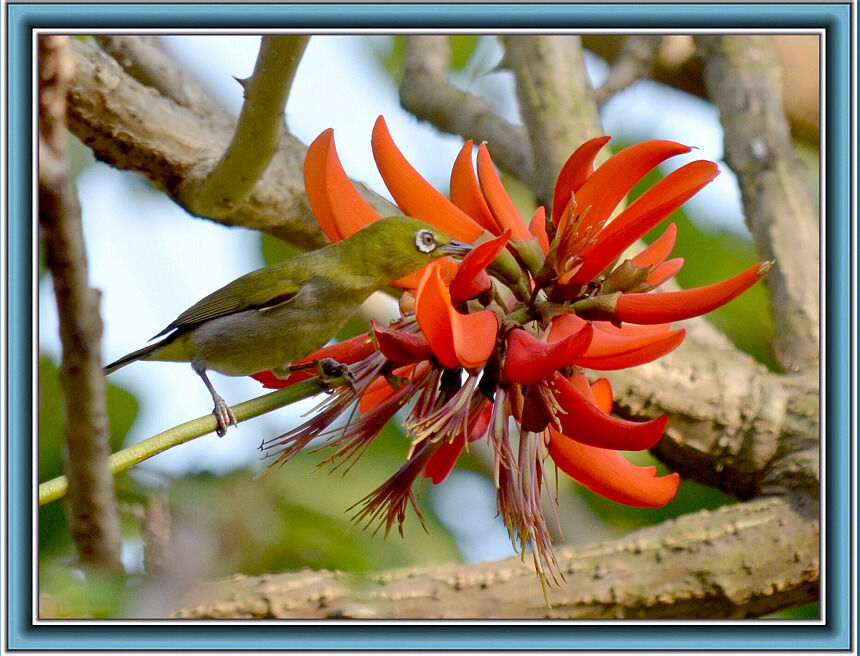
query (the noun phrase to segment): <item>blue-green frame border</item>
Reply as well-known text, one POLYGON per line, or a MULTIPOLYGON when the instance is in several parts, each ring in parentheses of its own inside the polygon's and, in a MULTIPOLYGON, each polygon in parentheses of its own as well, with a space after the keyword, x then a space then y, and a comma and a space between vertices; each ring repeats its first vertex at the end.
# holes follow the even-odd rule
POLYGON ((851 647, 855 616, 850 586, 855 577, 852 543, 855 502, 851 485, 855 458, 849 414, 855 397, 849 370, 854 357, 850 331, 854 293, 851 276, 852 254, 856 246, 853 217, 851 145, 856 137, 851 123, 857 62, 852 59, 852 27, 856 19, 852 4, 704 4, 378 5, 50 4, 10 4, 5 5, 8 91, 7 161, 8 217, 6 241, 8 269, 8 441, 6 445, 7 523, 4 539, 8 557, 7 649, 14 650, 300 649, 618 649, 695 650, 712 649, 843 650, 851 647), (483 625, 430 624, 356 625, 314 624, 247 625, 203 623, 195 625, 148 624, 33 625, 31 614, 31 510, 35 491, 31 479, 32 336, 31 239, 31 42, 33 29, 152 28, 175 29, 181 27, 206 29, 327 28, 339 29, 466 28, 550 30, 596 28, 715 29, 826 29, 826 196, 827 344, 826 406, 827 444, 827 535, 826 624, 731 624, 665 623, 632 626, 608 622, 596 625, 491 623, 483 625))

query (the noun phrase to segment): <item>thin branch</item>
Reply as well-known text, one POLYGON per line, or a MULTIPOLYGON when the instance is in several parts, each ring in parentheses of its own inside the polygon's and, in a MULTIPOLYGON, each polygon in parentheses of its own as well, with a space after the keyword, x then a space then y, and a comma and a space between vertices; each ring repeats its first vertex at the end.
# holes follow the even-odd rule
POLYGON ((420 119, 426 120, 442 131, 458 135, 478 143, 486 142, 495 163, 503 170, 528 183, 534 164, 525 128, 512 124, 496 113, 484 99, 450 85, 447 77, 451 67, 451 54, 448 36, 407 36, 404 74, 399 89, 401 106, 420 119))
POLYGON ((719 109, 723 126, 726 162, 738 176, 746 219, 760 254, 776 263, 765 280, 771 295, 775 329, 774 348, 778 362, 787 371, 817 368, 819 344, 819 220, 802 166, 795 155, 780 95, 780 68, 766 36, 699 36, 697 40, 705 60, 705 79, 710 97, 719 109))
POLYGON ((205 118, 216 120, 229 125, 233 122, 229 116, 197 81, 187 74, 164 48, 157 37, 146 35, 97 35, 93 37, 103 50, 114 58, 130 76, 143 84, 153 88, 167 98, 205 118))
POLYGON ((820 575, 818 521, 778 499, 764 499, 686 516, 632 533, 620 539, 587 546, 557 550, 558 560, 566 581, 547 590, 551 608, 547 607, 532 567, 517 558, 469 565, 449 564, 379 572, 365 576, 310 570, 257 577, 236 576, 228 580, 206 582, 184 596, 180 608, 170 615, 175 618, 360 619, 539 619, 543 618, 612 619, 702 619, 754 617, 817 599, 820 575))
POLYGON ((246 200, 252 189, 275 155, 285 132, 284 111, 291 86, 302 55, 309 40, 308 36, 295 35, 263 36, 254 72, 251 77, 240 82, 245 90, 245 101, 236 125, 232 140, 218 163, 194 184, 185 185, 184 204, 192 213, 213 218, 231 215, 246 200))
POLYGON ((74 70, 74 61, 68 52, 68 36, 44 36, 39 38, 39 219, 46 262, 52 276, 57 304, 63 353, 60 374, 65 416, 64 434, 67 445, 71 532, 82 564, 122 573, 120 557, 121 531, 112 478, 107 467, 110 444, 106 402, 106 384, 101 369, 101 347, 102 323, 99 313, 100 294, 90 287, 79 205, 67 156, 65 131, 66 91, 74 70))
POLYGON ((502 37, 505 50, 502 65, 514 72, 522 118, 527 130, 535 162, 533 186, 539 204, 550 210, 556 178, 564 163, 573 151, 586 140, 602 134, 593 92, 588 81, 583 59, 580 38, 575 36, 510 35, 502 37))
MULTIPOLYGON (((215 431, 217 427, 217 421, 213 414, 205 416, 189 421, 134 444, 111 455, 109 459, 109 470, 114 475, 126 471, 146 460, 167 450, 215 431)), ((231 407, 238 421, 245 421, 318 394, 322 389, 316 380, 308 380, 287 387, 235 405, 231 407)), ((68 489, 68 479, 64 475, 43 483, 39 487, 39 505, 45 505, 63 497, 68 489)), ((330 387, 338 384, 338 378, 327 382, 330 387)))
POLYGON ((602 106, 607 100, 617 93, 623 90, 638 80, 649 77, 654 69, 660 49, 662 37, 658 35, 631 35, 624 40, 618 57, 611 65, 609 73, 605 81, 595 92, 595 99, 598 105, 602 106))

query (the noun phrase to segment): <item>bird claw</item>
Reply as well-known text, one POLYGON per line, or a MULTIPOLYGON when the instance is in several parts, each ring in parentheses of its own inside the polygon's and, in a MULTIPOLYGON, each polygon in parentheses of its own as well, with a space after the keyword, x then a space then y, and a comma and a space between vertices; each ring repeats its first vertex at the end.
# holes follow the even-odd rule
POLYGON ((213 410, 213 414, 216 418, 217 424, 216 432, 219 437, 222 437, 226 434, 228 426, 232 424, 238 426, 238 422, 232 410, 222 398, 219 397, 215 399, 215 406, 213 410))
POLYGON ((315 362, 318 373, 318 376, 321 383, 326 384, 335 379, 340 378, 344 378, 349 386, 355 390, 355 379, 353 374, 348 365, 339 362, 332 358, 323 358, 315 362))

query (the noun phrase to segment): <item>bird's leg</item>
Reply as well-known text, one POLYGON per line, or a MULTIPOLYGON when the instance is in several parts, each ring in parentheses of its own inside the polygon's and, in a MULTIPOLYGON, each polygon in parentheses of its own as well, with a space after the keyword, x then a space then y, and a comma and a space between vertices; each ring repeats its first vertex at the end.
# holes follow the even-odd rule
POLYGON ((316 369, 320 382, 325 383, 334 379, 343 377, 351 387, 354 387, 354 377, 348 365, 339 362, 332 358, 322 358, 322 359, 296 364, 289 364, 271 371, 279 378, 286 378, 293 372, 316 369))
POLYGON ((212 397, 214 404, 213 414, 215 415, 217 422, 216 432, 219 437, 223 437, 226 434, 229 424, 238 425, 237 420, 232 410, 222 397, 215 390, 206 373, 205 365, 198 362, 192 361, 192 367, 196 373, 200 376, 210 393, 212 397))

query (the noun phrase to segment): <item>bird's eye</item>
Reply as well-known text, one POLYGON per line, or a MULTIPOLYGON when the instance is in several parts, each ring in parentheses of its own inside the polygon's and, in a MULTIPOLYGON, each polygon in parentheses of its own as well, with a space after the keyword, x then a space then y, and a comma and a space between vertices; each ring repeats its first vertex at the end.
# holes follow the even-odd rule
POLYGON ((436 249, 437 245, 434 235, 428 230, 422 229, 415 234, 415 244, 419 251, 426 254, 431 252, 436 249))

